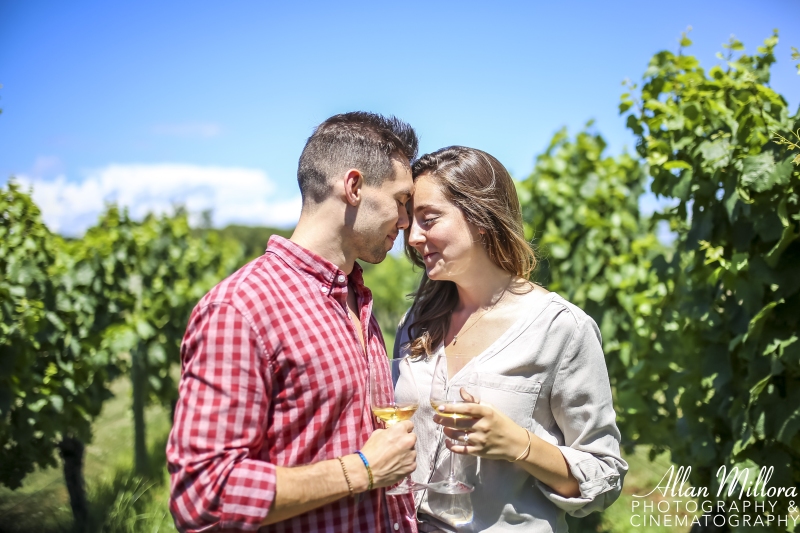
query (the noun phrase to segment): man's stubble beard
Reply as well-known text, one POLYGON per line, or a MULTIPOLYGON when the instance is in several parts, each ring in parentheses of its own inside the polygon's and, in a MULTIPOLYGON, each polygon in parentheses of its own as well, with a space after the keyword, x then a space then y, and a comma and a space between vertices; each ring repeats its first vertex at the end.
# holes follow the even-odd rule
POLYGON ((357 256, 358 259, 371 264, 379 264, 385 259, 388 252, 385 248, 385 235, 378 243, 377 241, 379 237, 375 236, 376 242, 374 243, 368 242, 369 237, 362 235, 360 235, 356 242, 359 252, 357 256))
POLYGON ((369 256, 364 256, 360 257, 360 259, 371 264, 378 264, 382 262, 386 257, 388 253, 383 246, 373 248, 369 253, 369 256))

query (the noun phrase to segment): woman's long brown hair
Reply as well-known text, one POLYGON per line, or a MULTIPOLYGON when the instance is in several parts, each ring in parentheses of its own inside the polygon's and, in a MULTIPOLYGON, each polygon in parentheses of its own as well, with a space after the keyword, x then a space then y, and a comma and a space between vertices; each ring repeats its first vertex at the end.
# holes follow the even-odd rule
MULTIPOLYGON (((468 222, 486 231, 482 235, 482 243, 492 262, 505 271, 525 279, 529 278, 537 263, 533 249, 525 239, 520 205, 514 182, 506 169, 496 158, 480 150, 454 145, 422 156, 412 166, 414 181, 424 174, 436 184, 449 202, 459 208, 468 222)), ((422 255, 408 241, 409 231, 405 231, 405 252, 412 262, 423 269, 423 276, 408 315, 414 321, 409 325, 410 355, 415 358, 429 355, 444 339, 449 328, 452 313, 459 301, 455 282, 430 280, 427 276, 422 255)))

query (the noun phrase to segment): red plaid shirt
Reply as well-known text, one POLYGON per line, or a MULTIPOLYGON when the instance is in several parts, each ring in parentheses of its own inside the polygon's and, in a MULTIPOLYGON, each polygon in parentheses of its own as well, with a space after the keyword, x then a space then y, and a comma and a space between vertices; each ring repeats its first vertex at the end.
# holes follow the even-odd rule
MULTIPOLYGON (((268 514, 276 491, 276 466, 291 467, 335 458, 359 450, 378 426, 369 409, 368 371, 378 372, 386 381, 392 378, 380 328, 372 315, 372 294, 364 285, 358 264, 349 277, 355 288, 368 356, 364 356, 361 341, 346 309, 348 277, 330 262, 281 237, 273 236, 264 255, 248 264, 211 290, 194 309, 182 345, 182 371, 179 400, 167 449, 171 486, 170 508, 180 531, 232 530, 255 532, 268 514)), ((362 494, 358 504, 349 496, 286 521, 260 528, 272 532, 416 532, 412 496, 386 496, 383 488, 362 494)))

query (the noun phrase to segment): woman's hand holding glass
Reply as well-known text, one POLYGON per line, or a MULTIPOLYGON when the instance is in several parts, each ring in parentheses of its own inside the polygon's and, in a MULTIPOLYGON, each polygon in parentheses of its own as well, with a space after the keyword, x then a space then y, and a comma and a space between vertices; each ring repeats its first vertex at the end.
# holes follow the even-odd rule
POLYGON ((488 404, 472 403, 450 403, 437 410, 433 421, 443 426, 444 435, 453 441, 446 441, 447 448, 456 453, 472 455, 488 459, 514 461, 524 452, 529 443, 527 431, 506 415, 488 404), (452 414, 462 415, 462 418, 453 418, 452 414))

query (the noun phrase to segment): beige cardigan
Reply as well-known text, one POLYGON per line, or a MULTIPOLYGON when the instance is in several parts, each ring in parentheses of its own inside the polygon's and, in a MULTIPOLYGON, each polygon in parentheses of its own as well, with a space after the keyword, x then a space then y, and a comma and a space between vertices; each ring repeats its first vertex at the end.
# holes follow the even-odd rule
MULTIPOLYGON (((454 385, 465 372, 476 371, 481 375, 481 401, 489 403, 541 438, 559 447, 580 487, 581 497, 564 498, 513 463, 456 454, 456 472, 476 487, 473 493, 454 497, 426 491, 416 493, 418 518, 432 522, 447 532, 567 532, 565 512, 579 517, 606 508, 619 496, 628 466, 619 453, 620 434, 616 425, 609 380, 597 325, 587 314, 555 293, 531 300, 529 310, 496 341, 453 378, 454 385), (447 512, 454 501, 466 512, 466 518, 450 516, 447 512)), ((420 407, 413 419, 417 436, 418 467, 411 478, 422 483, 447 478, 449 453, 444 445, 441 427, 432 421, 433 411, 427 401, 436 357, 411 361, 411 368, 420 391, 420 407)), ((399 326, 394 357, 406 357, 409 319, 399 326)), ((395 377, 397 401, 409 395, 409 380, 401 374, 395 377)))

